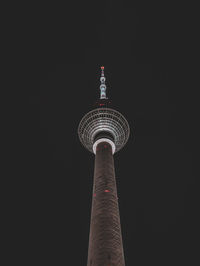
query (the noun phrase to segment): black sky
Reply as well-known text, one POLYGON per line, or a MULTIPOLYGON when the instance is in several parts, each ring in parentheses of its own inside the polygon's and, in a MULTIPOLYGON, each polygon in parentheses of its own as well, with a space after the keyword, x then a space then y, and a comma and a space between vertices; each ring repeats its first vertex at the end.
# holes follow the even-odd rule
POLYGON ((30 13, 27 42, 30 48, 27 52, 27 59, 31 65, 28 70, 27 87, 31 91, 29 100, 31 111, 29 116, 31 136, 27 143, 28 161, 26 190, 31 202, 27 203, 29 229, 27 231, 27 238, 32 238, 31 255, 27 260, 27 265, 34 261, 38 265, 86 265, 90 216, 94 156, 84 149, 78 140, 77 131, 78 124, 83 115, 91 109, 99 94, 100 65, 104 65, 107 85, 107 92, 114 105, 129 121, 131 132, 130 138, 125 148, 114 156, 116 171, 126 266, 141 265, 193 265, 198 257, 197 238, 198 224, 197 177, 194 171, 194 151, 195 145, 194 136, 195 108, 192 100, 191 81, 196 72, 194 65, 189 64, 193 53, 190 41, 192 20, 191 7, 170 6, 168 3, 156 4, 140 2, 132 4, 108 0, 92 3, 75 3, 73 7, 68 5, 59 5, 35 6, 30 13))

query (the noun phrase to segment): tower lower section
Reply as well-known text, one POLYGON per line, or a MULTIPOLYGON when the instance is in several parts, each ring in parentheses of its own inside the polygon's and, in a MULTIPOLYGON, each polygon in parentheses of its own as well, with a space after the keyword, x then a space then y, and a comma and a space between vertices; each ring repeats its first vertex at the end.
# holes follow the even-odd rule
POLYGON ((88 261, 87 266, 125 266, 122 238, 121 231, 119 211, 118 202, 116 182, 115 177, 114 162, 111 145, 107 142, 102 142, 97 145, 96 150, 95 160, 94 179, 93 190, 92 209, 91 214, 90 235, 89 240, 88 261))

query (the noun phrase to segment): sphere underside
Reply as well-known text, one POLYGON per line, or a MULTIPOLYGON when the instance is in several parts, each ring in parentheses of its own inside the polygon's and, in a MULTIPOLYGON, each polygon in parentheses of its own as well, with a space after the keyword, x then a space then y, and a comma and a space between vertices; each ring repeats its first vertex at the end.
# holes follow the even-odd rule
POLYGON ((93 147, 95 136, 102 132, 105 133, 107 132, 108 134, 113 136, 114 142, 116 147, 115 152, 119 151, 126 143, 129 137, 130 131, 128 123, 124 116, 117 111, 113 109, 109 108, 99 108, 91 111, 86 114, 82 119, 79 124, 78 131, 79 138, 81 142, 89 151, 93 153, 93 147))

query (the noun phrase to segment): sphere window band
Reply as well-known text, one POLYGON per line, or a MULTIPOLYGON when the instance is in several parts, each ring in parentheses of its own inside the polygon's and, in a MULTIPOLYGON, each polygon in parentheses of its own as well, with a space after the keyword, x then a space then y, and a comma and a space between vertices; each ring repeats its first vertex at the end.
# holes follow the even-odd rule
POLYGON ((115 146, 114 142, 109 139, 105 138, 101 138, 101 139, 96 140, 93 145, 93 151, 95 155, 96 153, 96 149, 98 144, 102 142, 106 142, 110 144, 112 148, 112 154, 116 153, 115 152, 116 147, 115 146))

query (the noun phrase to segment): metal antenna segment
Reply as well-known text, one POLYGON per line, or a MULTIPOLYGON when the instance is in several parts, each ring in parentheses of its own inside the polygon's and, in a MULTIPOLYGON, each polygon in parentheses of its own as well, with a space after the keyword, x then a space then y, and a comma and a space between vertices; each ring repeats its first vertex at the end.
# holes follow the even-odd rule
POLYGON ((105 81, 106 79, 104 75, 104 66, 101 66, 101 75, 100 79, 101 83, 100 88, 100 99, 106 99, 106 88, 105 81))

